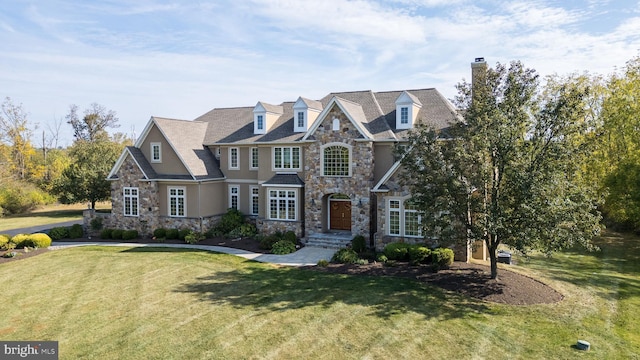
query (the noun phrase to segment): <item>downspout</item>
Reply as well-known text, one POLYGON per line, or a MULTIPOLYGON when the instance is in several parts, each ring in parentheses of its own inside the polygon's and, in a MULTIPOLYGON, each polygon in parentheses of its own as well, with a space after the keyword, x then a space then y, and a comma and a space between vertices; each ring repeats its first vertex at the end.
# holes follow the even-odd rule
POLYGON ((201 181, 198 181, 198 205, 199 225, 199 232, 202 233, 203 233, 203 218, 201 214, 202 211, 201 206, 201 181))

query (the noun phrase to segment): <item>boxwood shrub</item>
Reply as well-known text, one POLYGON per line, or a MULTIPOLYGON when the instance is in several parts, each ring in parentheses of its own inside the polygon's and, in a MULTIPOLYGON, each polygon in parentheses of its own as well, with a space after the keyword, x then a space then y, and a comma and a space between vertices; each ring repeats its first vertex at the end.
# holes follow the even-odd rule
POLYGON ((177 240, 179 237, 179 230, 177 229, 168 229, 166 232, 166 238, 172 240, 177 240))
POLYGON ((79 224, 73 224, 69 229, 69 238, 71 239, 75 239, 83 237, 84 234, 82 226, 79 224))
POLYGON ((100 233, 100 238, 103 239, 112 239, 112 235, 113 229, 105 228, 100 233))
POLYGON ((271 251, 274 254, 280 255, 292 253, 296 251, 296 247, 294 243, 290 241, 285 239, 286 240, 280 240, 273 244, 271 251))
POLYGON ((153 235, 156 239, 166 238, 167 234, 167 230, 163 228, 159 228, 154 230, 153 235))
POLYGON ((452 249, 446 248, 437 248, 432 251, 432 256, 433 266, 437 269, 443 269, 449 267, 453 263, 454 257, 454 253, 452 249))
POLYGON ((409 259, 412 264, 421 264, 419 263, 425 264, 431 262, 431 250, 424 246, 416 245, 412 246, 408 249, 409 259))
POLYGON ((409 260, 409 249, 412 245, 405 243, 396 242, 385 245, 383 252, 389 260, 404 261, 409 260))
POLYGON ((124 232, 124 230, 120 229, 113 229, 111 233, 111 237, 112 239, 121 240, 124 232))
POLYGON ((64 239, 69 237, 69 228, 67 227, 54 227, 49 231, 49 235, 52 240, 59 240, 64 239))
POLYGON ((357 263, 359 259, 357 254, 354 250, 350 249, 343 248, 343 249, 338 250, 333 256, 331 260, 332 262, 337 263, 352 264, 357 263))
POLYGON ((138 234, 139 235, 137 230, 124 230, 122 234, 122 239, 125 240, 130 240, 138 238, 138 234))
POLYGON ((363 253, 366 249, 366 241, 363 235, 356 235, 352 240, 352 249, 358 253, 363 253))

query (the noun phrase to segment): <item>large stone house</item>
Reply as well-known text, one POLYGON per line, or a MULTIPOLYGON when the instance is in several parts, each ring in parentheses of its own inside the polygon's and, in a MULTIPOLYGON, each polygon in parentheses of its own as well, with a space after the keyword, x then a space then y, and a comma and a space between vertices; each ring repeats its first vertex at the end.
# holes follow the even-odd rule
POLYGON ((109 227, 139 230, 146 234, 160 227, 189 228, 205 232, 230 208, 235 208, 255 220, 258 230, 265 233, 281 230, 292 230, 305 241, 343 242, 361 234, 379 249, 391 241, 417 242, 421 240, 419 228, 420 214, 409 204, 410 192, 400 185, 396 175, 400 165, 393 152, 395 145, 406 141, 407 133, 419 123, 426 123, 437 129, 444 129, 460 119, 456 110, 435 88, 383 92, 363 91, 331 93, 318 100, 299 97, 294 101, 272 104, 259 101, 255 106, 232 108, 216 108, 191 121, 152 117, 134 145, 126 148, 108 175, 112 193, 112 215, 107 221, 109 227))

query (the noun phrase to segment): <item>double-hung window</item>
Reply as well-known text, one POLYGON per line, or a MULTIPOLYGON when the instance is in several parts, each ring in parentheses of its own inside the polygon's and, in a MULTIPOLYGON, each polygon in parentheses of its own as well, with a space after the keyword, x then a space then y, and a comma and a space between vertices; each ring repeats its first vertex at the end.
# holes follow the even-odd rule
POLYGON ((255 186, 251 186, 250 189, 251 195, 250 202, 251 200, 250 207, 251 211, 251 215, 258 215, 259 213, 259 187, 255 186))
POLYGON ((257 130, 264 130, 264 115, 257 115, 256 118, 256 126, 257 130))
POLYGON ((297 113, 297 127, 300 128, 304 128, 305 126, 304 112, 300 111, 298 112, 297 113))
POLYGON ((279 189, 268 189, 269 205, 269 219, 276 220, 296 220, 297 200, 297 190, 279 189))
POLYGON ((150 144, 151 158, 151 162, 154 163, 158 163, 162 162, 161 149, 161 143, 155 142, 150 144))
POLYGON ((231 147, 233 148, 229 148, 229 169, 231 169, 235 170, 239 169, 239 148, 231 147))
POLYGON ((251 170, 255 170, 258 169, 259 166, 258 149, 257 147, 253 147, 251 148, 250 149, 250 168, 251 170))
POLYGON ((235 185, 229 187, 229 208, 239 210, 239 186, 235 185))
POLYGON ((273 147, 273 166, 274 170, 300 170, 300 147, 273 147))
POLYGON ((186 217, 186 187, 168 187, 169 212, 169 216, 174 217, 186 217))
POLYGON ((408 107, 401 107, 400 110, 400 123, 404 125, 408 124, 409 122, 409 120, 408 107))
POLYGON ((123 202, 124 202, 123 206, 124 216, 138 216, 139 214, 138 209, 139 211, 139 196, 137 187, 123 187, 123 202))

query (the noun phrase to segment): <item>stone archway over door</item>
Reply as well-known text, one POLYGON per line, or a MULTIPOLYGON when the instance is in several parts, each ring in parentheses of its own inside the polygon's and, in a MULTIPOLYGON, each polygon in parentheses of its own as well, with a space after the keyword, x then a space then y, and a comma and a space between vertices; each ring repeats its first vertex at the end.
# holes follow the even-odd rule
POLYGON ((330 199, 329 204, 329 230, 351 230, 351 200, 335 199, 330 199))

